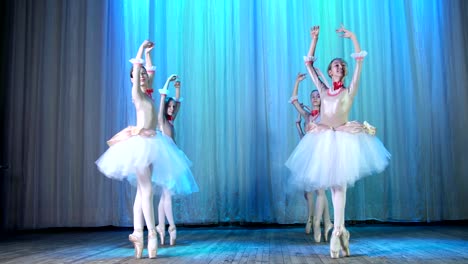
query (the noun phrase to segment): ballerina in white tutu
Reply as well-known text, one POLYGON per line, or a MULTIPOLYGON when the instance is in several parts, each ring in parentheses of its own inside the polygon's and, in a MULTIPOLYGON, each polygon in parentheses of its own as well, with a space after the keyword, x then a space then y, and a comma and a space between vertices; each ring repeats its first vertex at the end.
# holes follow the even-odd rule
POLYGON ((357 91, 363 60, 367 53, 361 50, 356 35, 342 26, 335 31, 342 37, 349 38, 353 41, 355 52, 351 55, 356 61, 354 72, 349 87, 345 86, 344 79, 347 74, 347 65, 344 60, 339 58, 333 59, 329 65, 327 72, 333 81, 333 85, 328 85, 325 79, 319 75, 313 65, 315 60, 314 55, 319 33, 319 26, 314 26, 311 30, 312 39, 308 55, 305 59, 305 64, 313 82, 320 93, 321 103, 320 120, 319 124, 311 123, 307 133, 297 146, 285 164, 291 171, 298 185, 309 186, 319 189, 324 188, 331 188, 334 213, 334 227, 330 243, 330 254, 332 258, 338 258, 341 249, 343 256, 349 256, 349 233, 345 228, 344 218, 347 187, 353 186, 358 179, 376 173, 382 172, 388 164, 390 155, 379 139, 375 136, 375 129, 365 122, 363 124, 348 120, 348 115, 357 91))
POLYGON ((137 114, 137 122, 136 126, 129 126, 114 136, 108 143, 110 148, 95 162, 102 173, 111 178, 119 179, 123 179, 133 175, 136 179, 137 191, 135 199, 133 211, 134 215, 134 232, 129 236, 129 240, 134 244, 136 258, 141 258, 144 246, 143 229, 145 220, 148 230, 148 250, 149 258, 155 258, 157 254, 157 238, 154 220, 153 197, 153 192, 151 180, 151 159, 148 154, 152 145, 160 145, 154 140, 158 137, 155 131, 156 123, 156 118, 154 106, 151 99, 147 94, 149 76, 146 70, 142 65, 143 61, 142 54, 145 49, 152 49, 154 44, 152 42, 145 40, 140 47, 135 58, 131 60, 133 66, 130 75, 132 83, 132 98, 137 114))
MULTIPOLYGON (((99 170, 109 178, 121 180, 125 179, 137 187, 136 195, 133 209, 134 225, 134 232, 129 236, 129 240, 135 245, 135 258, 141 258, 144 246, 143 231, 145 221, 148 231, 148 252, 149 258, 157 258, 157 235, 154 218, 153 195, 153 185, 158 185, 165 188, 188 192, 192 186, 185 186, 179 187, 173 184, 178 175, 186 175, 190 170, 191 163, 170 138, 163 135, 160 131, 156 131, 157 118, 155 106, 151 96, 152 91, 149 86, 151 79, 143 65, 142 53, 146 48, 147 67, 154 72, 149 52, 155 44, 149 41, 144 41, 140 47, 135 58, 130 61, 134 64, 130 75, 132 83, 132 97, 136 112, 136 126, 129 126, 117 134, 108 141, 109 148, 96 162, 99 170)), ((170 81, 176 80, 174 75, 166 83, 165 88, 170 81)))
MULTIPOLYGON (((303 186, 300 188, 304 190, 304 195, 307 201, 308 213, 308 218, 305 229, 305 233, 309 234, 313 225, 314 240, 318 243, 321 241, 321 234, 320 223, 323 216, 324 234, 324 240, 328 242, 328 233, 334 227, 330 220, 330 217, 327 197, 323 188, 319 189, 315 189, 316 196, 315 211, 314 208, 314 196, 313 198, 314 186, 303 186)), ((302 139, 305 134, 301 126, 301 118, 304 118, 305 122, 305 128, 306 134, 311 127, 310 123, 320 123, 320 106, 321 102, 318 90, 313 90, 310 94, 311 109, 298 101, 298 89, 300 82, 305 79, 306 75, 298 73, 290 102, 294 105, 299 114, 296 124, 299 136, 302 139)), ((292 179, 290 180, 294 182, 296 180, 292 179)), ((321 162, 318 159, 317 162, 321 162)), ((296 175, 292 175, 293 178, 296 175)))
MULTIPOLYGON (((165 235, 165 223, 166 217, 169 225, 170 246, 175 245, 176 239, 176 228, 173 215, 172 204, 172 194, 186 194, 198 191, 198 187, 189 169, 185 173, 175 176, 171 183, 166 183, 163 185, 162 192, 158 208, 158 217, 159 223, 156 229, 160 236, 160 242, 163 246, 165 235), (172 185, 178 188, 171 188, 172 185)), ((160 104, 158 116, 158 123, 163 134, 172 140, 174 140, 175 136, 174 121, 180 109, 182 98, 180 98, 180 80, 176 80, 174 84, 175 90, 175 98, 168 96, 167 84, 164 88, 159 90, 160 94, 160 104)))

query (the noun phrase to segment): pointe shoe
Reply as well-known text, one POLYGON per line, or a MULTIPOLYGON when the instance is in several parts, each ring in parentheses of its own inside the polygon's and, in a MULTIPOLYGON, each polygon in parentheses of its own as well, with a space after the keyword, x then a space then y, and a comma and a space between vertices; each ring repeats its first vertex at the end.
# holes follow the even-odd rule
POLYGON ((348 230, 344 229, 344 227, 340 230, 335 230, 333 231, 330 243, 330 254, 332 258, 339 258, 339 253, 341 248, 343 258, 344 257, 350 257, 349 242, 350 235, 348 230))
POLYGON ((332 228, 333 228, 333 224, 330 222, 326 223, 325 222, 324 231, 324 239, 326 243, 328 240, 328 235, 332 228))
POLYGON ((310 216, 307 221, 305 228, 305 232, 306 234, 310 234, 312 223, 312 216, 310 216))
POLYGON ((173 246, 175 245, 176 241, 176 237, 177 233, 176 228, 175 226, 170 226, 168 230, 169 231, 170 239, 170 245, 173 246))
POLYGON ((129 237, 129 241, 133 243, 135 251, 135 258, 137 259, 141 259, 142 257, 143 247, 144 241, 143 236, 140 237, 133 234, 130 234, 129 237))
POLYGON ((157 242, 157 234, 155 229, 151 229, 148 233, 148 255, 150 259, 153 259, 157 257, 157 247, 158 249, 157 242))
POLYGON ((320 220, 314 217, 313 226, 314 235, 314 239, 316 243, 320 243, 321 239, 321 233, 320 224, 320 220))
POLYGON ((338 232, 334 230, 331 237, 330 244, 330 257, 334 259, 339 258, 339 253, 341 248, 340 235, 342 235, 338 232))
POLYGON ((156 225, 156 230, 160 237, 160 241, 161 245, 164 245, 165 230, 164 227, 165 226, 161 227, 158 225, 157 227, 156 225))
POLYGON ((342 253, 343 257, 348 257, 350 256, 349 243, 350 234, 348 230, 345 229, 344 228, 340 237, 340 241, 342 253))

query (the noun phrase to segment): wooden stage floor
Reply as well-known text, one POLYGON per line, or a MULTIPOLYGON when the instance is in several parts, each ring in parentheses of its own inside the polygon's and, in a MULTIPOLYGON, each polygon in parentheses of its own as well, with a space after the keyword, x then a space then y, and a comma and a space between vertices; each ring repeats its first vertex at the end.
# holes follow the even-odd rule
POLYGON ((373 224, 349 226, 351 257, 334 260, 329 257, 329 243, 314 243, 312 235, 306 235, 302 226, 248 227, 178 227, 177 246, 160 246, 158 250, 158 258, 149 260, 145 248, 144 259, 138 260, 133 259, 133 247, 127 239, 131 229, 121 228, 48 229, 5 236, 0 241, 0 263, 173 263, 188 264, 207 263, 468 263, 468 226, 464 224, 460 225, 408 225, 373 224))

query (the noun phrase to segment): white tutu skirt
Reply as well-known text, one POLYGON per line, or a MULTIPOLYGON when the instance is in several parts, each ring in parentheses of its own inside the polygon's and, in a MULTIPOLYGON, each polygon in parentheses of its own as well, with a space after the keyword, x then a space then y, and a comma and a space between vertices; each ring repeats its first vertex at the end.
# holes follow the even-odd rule
POLYGON ((170 137, 165 136, 158 131, 155 136, 148 137, 137 135, 128 138, 112 145, 96 162, 99 169, 103 174, 110 178, 120 180, 127 179, 132 185, 136 186, 136 172, 147 168, 151 165, 152 171, 151 179, 153 184, 167 189, 173 194, 178 194, 183 195, 198 192, 199 189, 190 169, 192 163, 177 146, 170 137))
POLYGON ((353 186, 356 181, 366 176, 373 174, 382 172, 387 166, 391 156, 380 140, 376 137, 363 132, 355 133, 327 129, 316 132, 309 132, 303 137, 288 159, 285 165, 291 170, 290 184, 297 189, 309 191, 337 186, 353 186))

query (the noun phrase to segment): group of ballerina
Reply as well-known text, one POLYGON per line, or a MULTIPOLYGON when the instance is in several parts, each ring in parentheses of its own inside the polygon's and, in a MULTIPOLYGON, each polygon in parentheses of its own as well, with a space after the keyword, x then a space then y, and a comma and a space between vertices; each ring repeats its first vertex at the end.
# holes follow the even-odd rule
MULTIPOLYGON (((336 30, 340 37, 352 39, 355 51, 351 56, 357 61, 350 85, 345 85, 345 78, 348 72, 346 62, 340 58, 333 59, 326 70, 333 83, 329 85, 324 75, 314 65, 315 59, 314 55, 319 35, 319 27, 315 26, 310 30, 311 42, 308 55, 304 57, 305 65, 313 83, 318 88, 310 93, 311 107, 307 107, 298 102, 298 90, 300 82, 306 78, 306 74, 298 73, 290 102, 294 105, 300 116, 297 122, 298 131, 301 139, 285 164, 291 171, 290 184, 303 191, 308 202, 308 216, 306 226, 306 233, 310 233, 312 227, 315 241, 320 243, 322 234, 320 225, 323 217, 324 240, 328 242, 328 234, 333 229, 330 241, 330 254, 332 258, 337 258, 350 255, 349 244, 350 233, 345 227, 345 218, 346 190, 362 177, 383 171, 388 164, 390 155, 379 139, 375 135, 375 128, 364 122, 348 121, 348 115, 358 88, 363 60, 367 53, 361 50, 355 35, 343 26, 336 30), (327 188, 331 190, 334 218, 334 223, 331 222, 327 197, 324 192, 327 188), (304 132, 301 125, 301 117, 305 120, 304 132), (315 206, 313 202, 314 191, 317 195, 315 206)), ((159 234, 161 245, 164 245, 166 218, 169 224, 170 245, 175 245, 176 231, 172 209, 172 196, 180 194, 185 195, 198 191, 198 186, 190 170, 191 162, 175 143, 174 121, 180 108, 180 81, 177 75, 173 74, 167 80, 162 89, 158 90, 160 95, 159 110, 156 115, 156 107, 152 97, 155 68, 152 64, 150 53, 154 46, 152 42, 145 40, 141 45, 135 58, 129 60, 133 64, 130 74, 132 85, 132 97, 136 112, 136 126, 129 126, 118 133, 108 141, 109 148, 96 162, 100 171, 108 177, 121 180, 126 179, 137 189, 133 210, 134 232, 128 236, 135 248, 135 258, 142 258, 144 243, 143 229, 145 222, 148 230, 147 247, 149 258, 156 258, 158 249, 157 234, 159 234), (153 197, 155 186, 162 189, 158 210, 158 225, 155 226, 153 203, 153 197), (169 96, 168 85, 174 81, 175 97, 169 96), (145 61, 142 57, 145 52, 145 61)))

